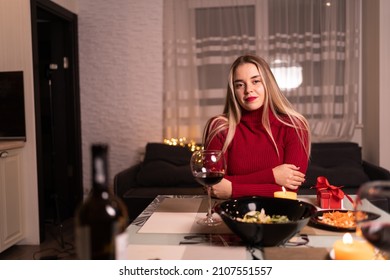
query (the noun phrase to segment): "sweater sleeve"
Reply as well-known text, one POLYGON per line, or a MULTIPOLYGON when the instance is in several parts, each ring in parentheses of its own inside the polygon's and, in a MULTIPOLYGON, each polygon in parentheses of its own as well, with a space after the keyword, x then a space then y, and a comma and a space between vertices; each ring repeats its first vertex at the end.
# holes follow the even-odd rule
POLYGON ((256 171, 252 173, 243 175, 230 175, 225 176, 225 178, 232 182, 243 184, 273 184, 275 183, 275 179, 273 173, 272 168, 267 168, 265 169, 256 171))
MULTIPOLYGON (((275 184, 275 179, 273 173, 272 168, 266 168, 268 169, 259 170, 255 172, 249 174, 241 175, 226 175, 223 177, 233 183, 244 184, 275 184)), ((213 138, 210 142, 207 149, 214 150, 222 150, 224 143, 226 135, 224 133, 220 133, 213 138)), ((229 148, 225 153, 226 164, 229 165, 228 158, 229 160, 229 148)))
MULTIPOLYGON (((273 196, 273 192, 281 190, 281 186, 276 184, 272 169, 278 165, 277 163, 275 166, 270 166, 267 168, 261 170, 257 170, 251 173, 240 175, 225 175, 225 179, 229 180, 232 184, 232 198, 252 195, 267 196, 273 196)), ((299 167, 301 172, 306 173, 308 162, 308 157, 305 148, 302 144, 295 130, 295 129, 285 126, 283 128, 283 133, 276 132, 276 141, 278 145, 280 153, 282 157, 279 163, 280 164, 293 164, 299 167)), ((207 148, 210 149, 221 149, 225 140, 225 135, 222 133, 212 139, 207 148)), ((226 161, 229 157, 228 154, 229 150, 225 154, 226 161)))
POLYGON ((304 138, 305 146, 303 146, 301 141, 296 132, 293 128, 288 128, 288 132, 286 135, 284 151, 284 158, 283 163, 289 164, 293 164, 300 168, 299 171, 305 174, 307 170, 308 166, 309 157, 307 151, 305 147, 309 145, 308 140, 308 136, 307 131, 304 135, 304 138))
MULTIPOLYGON (((280 185, 274 184, 248 184, 232 183, 232 198, 235 198, 245 196, 267 196, 272 197, 274 193, 274 192, 283 190, 282 189, 280 185)), ((288 191, 292 191, 294 190, 290 190, 288 191)))
MULTIPOLYGON (((283 138, 283 144, 279 146, 279 149, 283 149, 283 154, 284 156, 280 164, 293 164, 300 168, 300 171, 305 174, 308 166, 308 157, 304 147, 301 142, 297 134, 293 128, 287 128, 283 138)), ((233 183, 240 184, 275 184, 275 180, 272 169, 277 166, 273 166, 262 170, 258 170, 254 172, 248 174, 242 175, 234 175, 224 177, 233 183)))

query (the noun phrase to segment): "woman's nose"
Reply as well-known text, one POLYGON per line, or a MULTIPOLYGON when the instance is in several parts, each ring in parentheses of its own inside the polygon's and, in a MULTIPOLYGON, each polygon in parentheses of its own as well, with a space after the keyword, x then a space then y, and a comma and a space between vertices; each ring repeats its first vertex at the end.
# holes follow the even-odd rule
POLYGON ((253 86, 249 84, 247 84, 245 89, 245 93, 247 94, 253 91, 253 86))

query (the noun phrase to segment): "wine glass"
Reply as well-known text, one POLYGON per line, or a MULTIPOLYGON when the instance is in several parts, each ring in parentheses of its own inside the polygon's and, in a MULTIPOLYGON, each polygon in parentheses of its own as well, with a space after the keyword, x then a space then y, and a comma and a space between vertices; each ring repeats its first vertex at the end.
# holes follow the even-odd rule
POLYGON ((199 220, 198 223, 199 224, 210 226, 214 226, 219 225, 222 221, 218 218, 212 217, 211 192, 212 186, 220 182, 224 176, 226 168, 226 164, 223 152, 218 150, 200 150, 194 152, 191 158, 190 164, 192 173, 196 181, 202 185, 206 187, 207 191, 208 201, 208 210, 206 218, 199 220))
POLYGON ((354 206, 355 210, 355 218, 357 227, 357 234, 360 234, 377 249, 383 257, 388 258, 390 257, 390 220, 389 215, 380 211, 390 212, 390 181, 372 181, 362 185, 358 191, 354 206), (383 214, 379 217, 372 213, 383 214))

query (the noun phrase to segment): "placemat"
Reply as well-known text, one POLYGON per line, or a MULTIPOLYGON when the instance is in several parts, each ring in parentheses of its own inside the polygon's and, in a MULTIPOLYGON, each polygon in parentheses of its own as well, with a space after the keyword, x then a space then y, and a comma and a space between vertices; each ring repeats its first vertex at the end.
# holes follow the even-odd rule
MULTIPOLYGON (((165 198, 159 205, 155 211, 156 212, 175 212, 173 213, 182 212, 189 212, 196 213, 201 210, 200 209, 201 206, 204 199, 202 198, 165 198)), ((206 210, 204 211, 207 211, 207 207, 206 210)))
POLYGON ((295 248, 275 247, 265 247, 263 250, 264 259, 269 260, 324 260, 329 259, 329 253, 328 249, 324 248, 315 248, 299 247, 295 248))
POLYGON ((145 223, 138 231, 138 233, 191 233, 191 229, 197 217, 197 213, 185 212, 154 212, 145 223))
MULTIPOLYGON (((145 223, 138 231, 138 233, 152 233, 175 234, 202 234, 206 233, 221 234, 230 234, 232 233, 228 227, 223 223, 217 226, 212 227, 200 225, 196 221, 205 217, 206 213, 176 212, 154 212, 145 223)), ((219 215, 213 214, 217 217, 219 215)))
MULTIPOLYGON (((165 198, 160 204, 153 213, 138 231, 138 233, 155 233, 190 234, 199 233, 230 234, 232 233, 228 227, 223 223, 221 225, 212 227, 204 226, 197 224, 196 220, 203 219, 206 215, 208 206, 207 199, 199 198, 165 198)), ((219 215, 213 214, 217 217, 219 215)))

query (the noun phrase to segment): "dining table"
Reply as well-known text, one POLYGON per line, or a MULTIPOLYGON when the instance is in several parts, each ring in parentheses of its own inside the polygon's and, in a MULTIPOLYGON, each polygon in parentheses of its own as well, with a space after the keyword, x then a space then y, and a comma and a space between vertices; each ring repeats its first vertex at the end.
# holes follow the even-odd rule
MULTIPOLYGON (((272 260, 333 260, 332 249, 335 242, 343 237, 346 231, 318 227, 314 224, 309 223, 287 242, 283 245, 279 246, 261 248, 254 246, 248 246, 223 223, 217 226, 206 226, 198 224, 197 220, 205 217, 208 203, 206 195, 158 195, 150 204, 126 229, 125 235, 126 239, 117 254, 117 259, 138 260, 251 260, 255 259, 272 260)), ((374 205, 369 205, 369 211, 380 215, 379 219, 383 219, 390 222, 390 214, 378 208, 374 205)), ((320 211, 315 195, 300 195, 297 199, 314 205, 320 211)), ((350 200, 343 198, 342 209, 352 210, 353 206, 350 200)), ((213 205, 220 203, 224 200, 213 199, 213 205)), ((359 238, 355 232, 350 232, 354 238, 359 238)))

